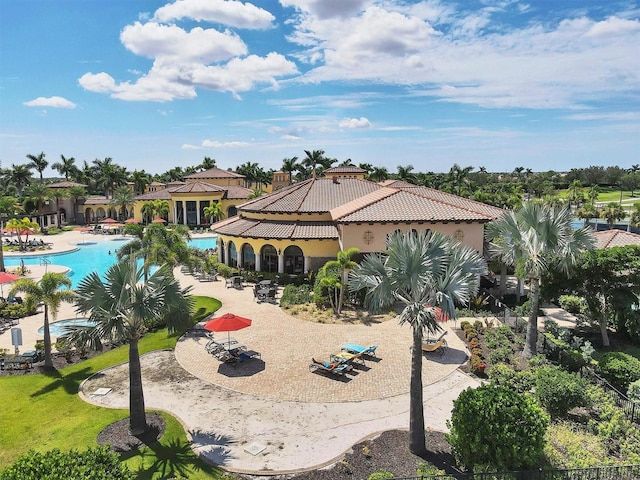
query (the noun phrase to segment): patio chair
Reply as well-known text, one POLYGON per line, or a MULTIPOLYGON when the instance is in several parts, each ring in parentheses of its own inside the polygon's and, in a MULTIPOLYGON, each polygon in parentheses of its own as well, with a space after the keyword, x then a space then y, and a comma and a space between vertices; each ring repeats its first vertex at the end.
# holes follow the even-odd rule
POLYGON ((342 345, 341 350, 354 354, 358 354, 365 355, 372 357, 376 357, 376 353, 377 345, 365 346, 353 343, 349 343, 342 345))
POLYGON ((312 358, 312 362, 309 366, 309 372, 315 372, 328 373, 336 375, 344 375, 348 371, 352 369, 353 367, 347 363, 341 362, 322 362, 318 361, 314 358, 312 358))
POLYGON ((261 355, 259 352, 252 350, 241 350, 237 351, 236 350, 229 352, 229 356, 225 357, 224 363, 230 364, 231 366, 235 367, 239 364, 248 360, 255 359, 261 359, 261 355))
POLYGON ((443 337, 440 340, 435 343, 422 343, 422 351, 425 353, 436 353, 443 357, 447 346, 446 341, 443 337))
POLYGON ((446 329, 439 337, 432 339, 430 338, 424 339, 424 337, 422 342, 426 344, 435 344, 437 343, 444 338, 445 334, 446 336, 448 332, 446 329))

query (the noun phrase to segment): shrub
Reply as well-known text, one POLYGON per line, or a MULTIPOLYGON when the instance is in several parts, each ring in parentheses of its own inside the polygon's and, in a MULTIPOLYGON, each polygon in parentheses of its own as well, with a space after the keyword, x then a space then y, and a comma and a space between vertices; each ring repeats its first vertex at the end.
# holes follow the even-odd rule
POLYGON ((89 448, 85 451, 72 450, 68 452, 62 452, 56 449, 45 452, 38 452, 31 450, 18 458, 15 463, 3 471, 0 477, 4 480, 20 480, 29 478, 43 480, 91 478, 93 480, 127 480, 134 479, 133 475, 125 465, 121 463, 118 455, 109 451, 108 447, 96 447, 95 449, 89 448))
POLYGON ((563 417, 574 407, 587 405, 588 401, 586 394, 587 382, 583 379, 574 374, 565 371, 556 366, 547 366, 536 371, 535 388, 535 395, 541 404, 553 418, 563 417))
POLYGON ((637 380, 631 383, 630 383, 629 387, 627 391, 627 397, 632 401, 636 403, 640 403, 640 380, 637 380))
POLYGON ((534 387, 535 380, 533 372, 529 370, 521 371, 517 371, 505 364, 498 364, 492 366, 489 370, 488 374, 489 378, 494 385, 503 386, 511 389, 518 393, 522 393, 530 391, 534 387))
POLYGON ((572 314, 579 314, 586 310, 586 301, 582 298, 572 295, 561 295, 559 298, 559 303, 561 308, 572 314))
POLYGON ((484 331, 484 326, 483 322, 479 320, 475 320, 473 324, 473 326, 476 330, 477 331, 481 333, 484 331))
POLYGON ((470 366, 471 372, 477 375, 485 375, 485 370, 487 366, 486 362, 479 356, 479 355, 475 354, 470 357, 470 366))
POLYGON ((281 299, 280 300, 280 305, 284 308, 294 305, 300 305, 309 303, 311 294, 308 285, 303 285, 297 286, 290 284, 284 287, 281 299))
POLYGON ((218 263, 216 266, 217 271, 219 275, 226 279, 229 278, 237 273, 237 270, 231 267, 221 263, 218 263))
POLYGON ((599 370, 608 381, 622 392, 626 392, 630 384, 640 379, 640 360, 630 355, 623 352, 610 352, 603 356, 599 363, 599 370))
POLYGON ((526 394, 521 395, 505 387, 486 384, 475 389, 469 388, 462 392, 454 402, 451 419, 446 423, 451 432, 445 436, 453 448, 455 457, 460 464, 470 470, 479 467, 500 471, 525 469, 539 465, 543 452, 545 432, 549 422, 548 417, 532 397, 526 394))
POLYGON ((601 465, 606 462, 608 452, 601 438, 594 434, 574 429, 571 425, 565 422, 559 422, 549 426, 545 437, 547 442, 544 450, 546 459, 552 467, 566 469, 595 467, 601 465))
POLYGON ((465 320, 460 323, 460 329, 464 331, 465 331, 469 328, 472 327, 472 324, 468 321, 465 320))
POLYGON ((491 364, 504 363, 510 363, 510 359, 514 352, 512 348, 506 346, 502 346, 489 351, 489 361, 491 364))
POLYGON ((388 471, 384 470, 380 470, 369 475, 368 480, 379 480, 392 479, 395 477, 394 474, 388 471))
POLYGON ((441 475, 445 475, 446 473, 445 471, 438 468, 430 464, 421 462, 418 466, 416 474, 418 476, 441 475))

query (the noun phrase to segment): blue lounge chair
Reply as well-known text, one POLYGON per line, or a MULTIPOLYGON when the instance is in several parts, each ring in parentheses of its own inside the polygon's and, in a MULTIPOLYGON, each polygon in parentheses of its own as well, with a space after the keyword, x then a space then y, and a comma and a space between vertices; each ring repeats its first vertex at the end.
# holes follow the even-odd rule
POLYGON ((367 355, 372 357, 376 356, 377 345, 365 346, 360 345, 352 343, 347 343, 342 346, 340 350, 346 351, 350 353, 363 355, 367 355))
POLYGON ((318 361, 312 358, 312 362, 309 366, 310 372, 315 372, 328 373, 336 375, 344 375, 348 371, 352 370, 353 367, 348 363, 334 362, 324 362, 318 361))

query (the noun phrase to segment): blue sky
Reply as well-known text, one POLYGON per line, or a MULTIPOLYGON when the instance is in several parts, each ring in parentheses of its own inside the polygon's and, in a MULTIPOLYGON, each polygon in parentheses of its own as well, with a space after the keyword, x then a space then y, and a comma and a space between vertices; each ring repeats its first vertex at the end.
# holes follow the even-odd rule
POLYGON ((483 167, 490 171, 511 171, 518 166, 541 171, 600 165, 630 166, 640 162, 640 5, 637 1, 545 0, 418 1, 398 0, 277 0, 246 2, 215 0, 180 0, 172 2, 149 0, 0 0, 0 159, 3 168, 27 162, 26 155, 44 151, 50 164, 70 156, 79 163, 109 157, 128 168, 160 173, 176 166, 196 165, 206 156, 214 158, 222 169, 249 161, 278 170, 284 157, 304 157, 304 150, 324 150, 329 157, 384 166, 394 173, 398 165, 413 165, 416 171, 448 171, 452 165, 483 167))

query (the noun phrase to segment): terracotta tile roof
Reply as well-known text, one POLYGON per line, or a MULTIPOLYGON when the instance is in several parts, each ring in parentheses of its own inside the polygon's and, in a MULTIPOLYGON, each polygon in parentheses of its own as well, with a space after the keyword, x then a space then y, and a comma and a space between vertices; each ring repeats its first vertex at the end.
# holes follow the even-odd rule
POLYGON ((54 183, 48 184, 47 183, 47 187, 52 188, 61 188, 82 187, 87 187, 87 185, 71 181, 65 180, 57 182, 54 183))
POLYGON ((244 176, 233 172, 214 167, 214 168, 204 171, 188 175, 183 178, 187 179, 191 179, 214 178, 244 178, 244 176))
POLYGON ((156 181, 153 181, 148 185, 153 186, 165 186, 165 183, 160 182, 156 181))
POLYGON ((171 194, 169 189, 162 189, 156 191, 144 193, 135 197, 135 200, 139 201, 154 200, 160 199, 161 200, 171 200, 171 194))
POLYGON ((245 199, 254 192, 251 189, 240 186, 227 186, 223 188, 228 192, 224 196, 224 198, 229 199, 245 199))
POLYGON ((354 165, 347 166, 339 166, 328 168, 322 173, 326 176, 330 176, 333 174, 366 174, 367 172, 366 170, 354 165))
POLYGON ((613 230, 599 231, 593 233, 596 240, 596 248, 599 249, 619 246, 640 245, 640 235, 616 229, 611 229, 613 230))
POLYGON ((281 189, 271 194, 263 196, 240 205, 240 210, 255 212, 283 212, 316 213, 327 212, 334 208, 361 197, 379 189, 379 185, 365 180, 357 179, 339 178, 335 183, 332 179, 324 178, 318 178, 299 182, 281 189))
POLYGON ((184 182, 179 180, 175 180, 167 183, 168 186, 172 186, 183 185, 187 182, 184 182))
POLYGON ((168 189, 171 193, 205 193, 224 192, 226 189, 222 187, 208 183, 199 181, 185 183, 178 186, 172 187, 168 189))
POLYGON ((414 193, 439 202, 445 203, 490 217, 493 219, 500 217, 505 212, 503 209, 465 198, 459 196, 423 186, 418 186, 407 182, 396 180, 388 180, 380 183, 380 184, 391 188, 395 188, 414 193))
POLYGON ((254 219, 250 219, 239 216, 235 216, 212 225, 211 229, 220 234, 251 238, 278 239, 338 239, 338 234, 337 228, 331 222, 290 222, 268 221, 254 219))
POLYGON ((460 221, 486 222, 496 218, 483 213, 471 210, 420 195, 411 191, 400 190, 394 188, 382 187, 381 189, 370 194, 341 206, 331 211, 332 218, 341 223, 366 222, 408 222, 427 221, 437 222, 460 221))
POLYGON ((87 197, 84 201, 79 202, 85 204, 100 205, 108 205, 111 203, 111 199, 107 199, 106 197, 102 196, 91 196, 87 197))

